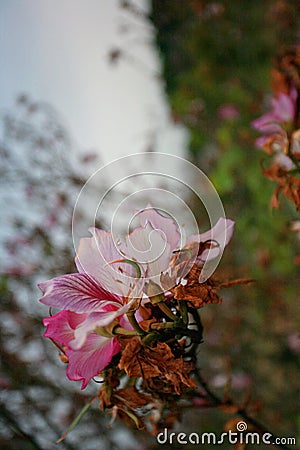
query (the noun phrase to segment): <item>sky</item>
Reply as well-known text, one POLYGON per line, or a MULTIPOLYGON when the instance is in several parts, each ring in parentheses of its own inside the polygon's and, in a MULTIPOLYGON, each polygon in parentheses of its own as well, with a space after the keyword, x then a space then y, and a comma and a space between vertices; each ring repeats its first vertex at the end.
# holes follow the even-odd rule
MULTIPOLYGON (((98 191, 95 206, 91 207, 90 200, 80 196, 80 206, 87 216, 85 230, 93 224, 94 217, 98 214, 102 191, 111 185, 110 178, 127 179, 136 161, 122 160, 109 171, 106 165, 121 157, 151 150, 185 157, 188 139, 187 131, 183 127, 172 122, 161 73, 161 62, 158 51, 154 44, 155 30, 144 14, 129 12, 120 6, 120 0, 0 0, 0 115, 14 108, 16 98, 24 93, 34 102, 47 102, 56 111, 58 119, 72 138, 72 150, 81 154, 97 153, 99 158, 87 176, 91 176, 100 169, 99 175, 95 180, 98 191), (122 57, 112 65, 109 55, 118 48, 122 57)), ((0 230, 0 239, 6 239, 17 211, 30 216, 37 216, 33 203, 29 208, 23 200, 22 189, 15 184, 5 190, 0 201, 6 217, 0 230)), ((149 178, 132 178, 130 189, 124 195, 134 203, 145 204, 144 187, 149 185, 149 178), (132 192, 141 194, 141 198, 137 196, 131 197, 132 192)), ((100 219, 110 224, 124 196, 117 194, 115 198, 109 198, 99 214, 100 219)), ((172 185, 162 197, 152 190, 152 198, 169 207, 175 202, 174 193, 181 187, 172 185)), ((147 12, 151 3, 147 0, 132 0, 138 7, 138 11, 147 12)), ((160 186, 171 179, 163 176, 151 180, 150 184, 160 186)), ((172 175, 181 177, 183 172, 181 166, 174 164, 172 175)), ((170 170, 170 163, 166 163, 164 169, 159 162, 153 165, 156 171, 170 170)), ((138 172, 150 167, 142 159, 138 159, 138 172)), ((184 195, 179 194, 176 208, 182 212, 181 199, 184 195)), ((119 183, 116 189, 126 187, 119 183)), ((120 222, 120 228, 124 229, 124 223, 120 222)), ((82 236, 82 228, 77 235, 82 236)))
MULTIPOLYGON (((0 0, 0 112, 13 107, 16 96, 25 92, 33 101, 45 101, 51 104, 73 139, 75 149, 100 152, 102 162, 106 163, 121 156, 151 149, 179 155, 184 154, 187 137, 182 128, 172 123, 162 81, 159 76, 160 66, 158 51, 153 45, 154 29, 148 21, 121 8, 118 0, 0 0), (109 53, 115 49, 120 49, 123 56, 114 64, 109 63, 109 53)), ((149 10, 149 1, 141 0, 136 3, 143 12, 149 10)))

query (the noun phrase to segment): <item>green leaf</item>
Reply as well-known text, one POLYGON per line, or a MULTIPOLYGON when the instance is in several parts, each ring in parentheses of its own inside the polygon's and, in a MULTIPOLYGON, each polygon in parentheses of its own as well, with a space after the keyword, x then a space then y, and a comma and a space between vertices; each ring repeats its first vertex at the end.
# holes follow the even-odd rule
POLYGON ((82 409, 73 421, 62 435, 56 442, 57 444, 61 442, 65 439, 69 432, 70 432, 74 429, 81 419, 91 406, 96 397, 95 397, 89 401, 82 409))

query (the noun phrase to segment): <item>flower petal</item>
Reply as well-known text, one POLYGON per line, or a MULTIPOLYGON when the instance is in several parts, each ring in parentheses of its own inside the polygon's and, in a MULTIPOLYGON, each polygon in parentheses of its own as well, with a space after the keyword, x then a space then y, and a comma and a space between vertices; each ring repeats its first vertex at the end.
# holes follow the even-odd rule
POLYGON ((207 232, 197 235, 193 235, 189 238, 187 243, 198 242, 214 241, 219 244, 218 248, 214 249, 214 248, 207 250, 201 255, 201 259, 210 260, 218 256, 223 251, 225 247, 229 242, 233 234, 234 228, 234 221, 230 220, 231 219, 220 218, 211 230, 208 230, 207 232))
POLYGON ((179 228, 171 217, 167 217, 161 214, 158 210, 153 208, 149 203, 146 208, 138 213, 140 220, 141 225, 145 228, 147 223, 150 223, 153 229, 161 232, 165 240, 165 241, 169 243, 171 252, 173 252, 180 244, 180 239, 181 235, 178 229, 179 228))
POLYGON ((87 314, 79 314, 69 311, 62 311, 51 317, 45 318, 43 322, 47 329, 43 336, 53 339, 63 345, 67 346, 66 352, 69 362, 67 372, 67 376, 72 380, 82 380, 82 390, 86 387, 91 378, 103 370, 109 363, 114 355, 119 352, 121 348, 116 338, 108 338, 92 333, 89 334, 84 344, 79 350, 75 350, 68 346, 74 338, 74 334, 78 326, 86 321, 87 314))
POLYGON ((113 356, 119 352, 121 348, 116 338, 107 338, 94 333, 89 334, 83 347, 79 350, 68 349, 66 352, 69 362, 67 371, 67 375, 70 380, 82 381, 81 389, 84 389, 92 378, 100 373, 110 362, 113 356))
POLYGON ((137 262, 139 266, 143 267, 146 273, 147 279, 155 277, 159 277, 162 272, 168 268, 170 259, 172 254, 170 250, 170 246, 163 236, 161 231, 157 230, 154 230, 151 224, 148 221, 144 227, 136 227, 130 235, 126 239, 126 251, 129 256, 137 262))
POLYGON ((293 121, 295 113, 295 103, 293 99, 288 95, 283 93, 280 93, 277 98, 272 99, 273 111, 274 116, 276 116, 279 121, 282 122, 289 122, 293 121))
POLYGON ((80 273, 86 273, 92 276, 107 290, 117 295, 126 296, 133 290, 137 283, 136 276, 133 267, 128 264, 120 262, 119 261, 127 258, 119 242, 116 243, 111 233, 94 228, 88 229, 92 233, 92 237, 81 239, 75 261, 77 268, 80 273))
POLYGON ((97 327, 104 327, 108 325, 115 319, 125 314, 129 309, 132 303, 129 303, 121 307, 118 305, 109 305, 114 307, 114 309, 104 310, 100 312, 96 312, 89 314, 87 318, 78 326, 74 332, 74 339, 68 344, 72 349, 76 350, 82 347, 87 338, 88 334, 93 331, 97 327))
POLYGON ((120 299, 104 289, 92 278, 85 274, 75 274, 64 275, 38 284, 44 295, 40 300, 43 304, 57 308, 69 310, 80 313, 86 312, 99 311, 104 301, 107 301, 120 303, 120 299))
POLYGON ((47 328, 44 334, 44 337, 50 338, 58 342, 63 345, 68 345, 70 341, 74 340, 74 332, 77 326, 79 326, 86 318, 87 314, 79 314, 72 312, 64 310, 50 317, 44 319, 43 323, 47 328))

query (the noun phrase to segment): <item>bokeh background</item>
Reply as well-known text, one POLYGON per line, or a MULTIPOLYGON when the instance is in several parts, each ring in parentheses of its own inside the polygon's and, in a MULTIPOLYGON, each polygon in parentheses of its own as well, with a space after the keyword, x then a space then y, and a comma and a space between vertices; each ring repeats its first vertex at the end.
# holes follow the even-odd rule
MULTIPOLYGON (((236 221, 235 235, 220 264, 217 275, 221 278, 254 277, 255 284, 224 290, 222 305, 211 305, 203 309, 204 341, 199 350, 199 365, 206 380, 219 395, 229 394, 240 402, 250 395, 253 414, 279 436, 296 436, 299 431, 299 271, 296 264, 300 236, 291 229, 299 217, 292 204, 285 200, 278 211, 269 207, 274 185, 262 176, 261 166, 266 156, 254 146, 256 136, 250 122, 267 110, 270 97, 271 70, 276 56, 284 47, 300 43, 299 1, 211 0, 96 1, 0 0, 1 170, 1 290, 0 447, 7 449, 147 449, 164 448, 142 431, 130 431, 117 422, 109 429, 109 418, 98 411, 96 404, 65 441, 56 446, 55 441, 98 388, 95 383, 81 393, 79 385, 66 379, 65 369, 51 343, 44 340, 41 319, 49 313, 38 301, 37 282, 75 270, 71 226, 73 207, 83 184, 96 168, 116 158, 136 152, 163 152, 186 157, 203 170, 214 184, 222 200, 227 216, 236 221)), ((234 416, 223 411, 198 409, 186 412, 177 430, 221 433, 227 420, 234 416)), ((97 195, 104 186, 92 186, 91 195, 97 195)), ((85 226, 85 211, 76 219, 85 226)), ((202 222, 195 203, 194 215, 202 222)))

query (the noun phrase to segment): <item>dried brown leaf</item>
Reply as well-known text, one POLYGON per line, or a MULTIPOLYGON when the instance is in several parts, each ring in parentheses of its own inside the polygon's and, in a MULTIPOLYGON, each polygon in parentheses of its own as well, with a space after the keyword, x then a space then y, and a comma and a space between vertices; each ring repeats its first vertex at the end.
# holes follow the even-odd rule
POLYGON ((183 386, 195 388, 196 386, 194 382, 189 376, 189 374, 193 368, 192 364, 187 363, 181 358, 175 358, 169 346, 165 343, 158 342, 156 346, 150 347, 143 344, 140 338, 136 337, 129 341, 121 357, 119 364, 119 368, 124 370, 129 377, 141 377, 145 380, 160 378, 169 383, 174 393, 181 394, 183 386))
POLYGON ((271 199, 271 206, 275 208, 279 208, 279 194, 281 193, 295 204, 297 209, 300 209, 300 179, 292 175, 281 167, 276 164, 274 164, 267 169, 263 169, 263 174, 269 179, 276 182, 278 185, 271 199))
POLYGON ((215 289, 210 285, 206 281, 205 283, 193 282, 189 283, 189 281, 185 286, 181 285, 176 286, 173 291, 175 299, 179 301, 184 300, 189 302, 190 306, 196 308, 200 308, 206 305, 211 303, 213 304, 222 302, 215 289))
POLYGON ((123 405, 129 408, 133 409, 140 408, 154 402, 151 396, 141 392, 137 390, 135 386, 128 386, 130 387, 120 389, 114 393, 113 399, 115 404, 119 406, 123 405))

